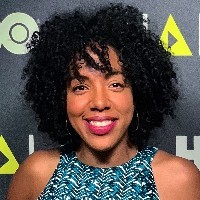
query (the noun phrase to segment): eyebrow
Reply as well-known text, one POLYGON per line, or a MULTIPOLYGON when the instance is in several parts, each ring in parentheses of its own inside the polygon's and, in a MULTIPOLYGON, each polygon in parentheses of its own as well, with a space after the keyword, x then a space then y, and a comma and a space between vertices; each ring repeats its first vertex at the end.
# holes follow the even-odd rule
MULTIPOLYGON (((123 75, 123 72, 119 71, 113 71, 105 74, 105 79, 108 79, 113 76, 118 75, 123 75)), ((77 79, 77 80, 82 82, 83 80, 83 82, 90 79, 89 78, 89 77, 83 75, 79 75, 79 77, 72 77, 70 82, 76 79, 77 79)))
POLYGON ((124 75, 123 72, 119 71, 112 71, 110 72, 106 74, 105 73, 105 78, 108 79, 113 76, 118 75, 124 75))

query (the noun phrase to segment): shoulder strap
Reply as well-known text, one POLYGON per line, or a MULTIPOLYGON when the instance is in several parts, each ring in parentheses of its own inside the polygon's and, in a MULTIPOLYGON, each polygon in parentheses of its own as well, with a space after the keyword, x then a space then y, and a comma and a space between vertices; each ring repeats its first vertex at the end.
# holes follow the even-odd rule
POLYGON ((148 164, 152 164, 151 163, 153 160, 155 155, 158 150, 158 148, 156 147, 148 146, 145 148, 140 152, 142 157, 142 160, 148 163, 148 164))

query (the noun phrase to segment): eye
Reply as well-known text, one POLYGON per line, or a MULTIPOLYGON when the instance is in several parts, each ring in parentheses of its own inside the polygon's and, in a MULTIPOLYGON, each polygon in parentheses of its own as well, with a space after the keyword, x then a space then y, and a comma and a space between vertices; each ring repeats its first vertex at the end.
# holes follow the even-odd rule
POLYGON ((114 83, 113 82, 112 87, 124 87, 124 85, 120 83, 114 83))
POLYGON ((110 84, 109 88, 110 88, 115 91, 122 91, 124 89, 125 85, 121 83, 116 82, 111 84, 110 84))
POLYGON ((84 85, 76 85, 78 86, 74 86, 72 89, 73 92, 78 94, 82 94, 86 92, 88 89, 88 87, 84 85))

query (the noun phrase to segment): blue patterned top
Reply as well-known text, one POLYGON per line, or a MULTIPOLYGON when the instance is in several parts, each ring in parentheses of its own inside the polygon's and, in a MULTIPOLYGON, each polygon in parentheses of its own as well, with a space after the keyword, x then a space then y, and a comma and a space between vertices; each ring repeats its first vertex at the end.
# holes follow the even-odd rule
POLYGON ((136 156, 127 162, 119 166, 107 168, 99 168, 86 165, 79 161, 76 156, 75 152, 67 153, 61 153, 60 157, 60 161, 50 180, 44 190, 39 196, 38 200, 69 200, 74 199, 95 200, 99 199, 120 200, 129 200, 127 199, 136 200, 155 200, 159 199, 159 197, 154 180, 151 165, 154 156, 158 149, 154 147, 147 147, 139 152, 138 152, 136 156))

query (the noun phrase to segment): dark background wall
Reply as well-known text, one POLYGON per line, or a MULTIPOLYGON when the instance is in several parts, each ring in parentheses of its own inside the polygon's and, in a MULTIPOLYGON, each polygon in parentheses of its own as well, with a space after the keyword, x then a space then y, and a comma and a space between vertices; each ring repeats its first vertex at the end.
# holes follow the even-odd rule
POLYGON ((138 1, 134 0, 115 1, 109 0, 103 0, 99 1, 95 0, 61 0, 57 1, 53 0, 20 0, 16 1, 10 0, 1 0, 0 3, 0 199, 4 199, 5 194, 12 176, 15 172, 21 162, 31 153, 39 149, 48 148, 55 145, 51 143, 46 135, 41 136, 37 131, 37 125, 34 119, 34 114, 25 106, 20 93, 23 87, 23 82, 21 79, 21 72, 28 59, 28 54, 24 51, 23 47, 31 33, 52 14, 55 12, 61 12, 80 7, 87 9, 94 9, 100 5, 107 4, 111 2, 123 2, 135 6, 148 15, 151 20, 149 28, 161 36, 163 40, 171 46, 174 54, 173 59, 174 64, 177 69, 181 97, 177 104, 176 119, 167 118, 165 123, 162 128, 155 131, 149 143, 154 145, 173 154, 193 160, 200 170, 200 105, 200 62, 199 43, 200 37, 199 18, 200 7, 199 0, 182 0, 178 1, 170 0, 142 0, 138 1))

